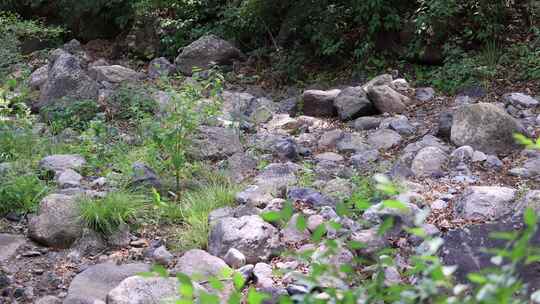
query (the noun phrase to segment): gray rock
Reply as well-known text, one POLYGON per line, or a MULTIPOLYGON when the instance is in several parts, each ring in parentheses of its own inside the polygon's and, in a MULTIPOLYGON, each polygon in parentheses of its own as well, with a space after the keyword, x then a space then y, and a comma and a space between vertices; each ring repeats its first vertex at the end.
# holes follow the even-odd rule
POLYGON ((300 170, 300 166, 290 162, 286 163, 273 163, 264 168, 262 172, 255 177, 255 184, 261 188, 262 190, 275 196, 280 197, 285 191, 286 193, 287 188, 297 183, 296 173, 300 170))
POLYGON ((344 161, 344 157, 339 154, 332 152, 323 152, 325 153, 318 154, 314 156, 314 159, 318 161, 325 161, 338 162, 342 162, 344 161))
POLYGON ((150 78, 155 79, 161 77, 167 77, 172 75, 176 72, 176 68, 167 58, 163 57, 153 59, 149 64, 148 67, 148 74, 150 78))
POLYGON ((388 74, 384 74, 377 76, 369 81, 361 87, 365 90, 366 94, 367 93, 371 87, 375 86, 390 85, 392 84, 393 79, 392 75, 388 74))
POLYGON ((355 120, 353 124, 353 128, 356 130, 360 131, 365 130, 370 130, 378 128, 382 121, 382 119, 378 117, 370 116, 366 116, 364 117, 360 117, 355 120))
POLYGON ((90 229, 84 228, 82 234, 80 238, 76 240, 72 246, 73 250, 70 254, 73 256, 78 256, 78 257, 90 255, 96 255, 100 253, 107 248, 107 244, 103 238, 100 234, 90 229))
POLYGON ((75 240, 81 236, 82 232, 82 224, 79 217, 79 209, 77 200, 75 196, 70 196, 59 194, 50 194, 41 201, 39 206, 38 215, 32 218, 29 223, 29 237, 33 240, 39 243, 50 247, 59 248, 69 248, 75 240))
POLYGON ((191 152, 196 159, 205 160, 222 160, 236 153, 244 151, 241 144, 239 134, 230 128, 214 127, 208 127, 204 126, 200 127, 200 131, 197 135, 197 138, 193 140, 194 151, 191 152))
POLYGON ((193 71, 193 68, 208 69, 214 64, 221 65, 231 65, 234 60, 242 59, 244 56, 241 51, 228 42, 213 35, 206 35, 187 46, 183 48, 181 52, 175 60, 175 63, 179 71, 186 75, 191 75, 193 71))
POLYGON ((462 106, 454 114, 451 132, 451 139, 454 144, 458 146, 468 145, 472 147, 476 150, 491 154, 498 154, 505 155, 520 148, 519 147, 512 136, 516 133, 523 133, 523 127, 513 118, 505 112, 493 104, 480 103, 478 104, 462 106))
POLYGON ((162 245, 154 250, 152 253, 152 259, 157 263, 161 265, 166 266, 170 264, 173 261, 174 257, 166 248, 166 247, 162 245))
POLYGON ((397 116, 399 117, 392 118, 389 122, 389 127, 397 132, 401 135, 406 136, 414 135, 416 131, 416 129, 409 121, 407 117, 403 116, 397 116))
POLYGON ((248 178, 253 175, 256 169, 258 163, 255 158, 243 152, 239 152, 234 154, 227 159, 227 174, 234 182, 239 183, 244 181, 248 178))
POLYGON ((85 158, 79 155, 73 155, 53 155, 45 157, 40 161, 39 165, 41 169, 57 172, 61 172, 69 169, 78 170, 82 168, 86 163, 85 158))
POLYGON ((287 139, 279 140, 277 141, 274 146, 274 154, 279 158, 283 160, 289 160, 293 161, 297 159, 298 157, 298 148, 296 143, 293 139, 289 138, 285 138, 287 139))
POLYGON ((282 241, 287 244, 294 244, 304 242, 310 239, 310 232, 306 229, 302 231, 298 230, 297 225, 297 221, 300 216, 299 214, 294 214, 291 218, 287 224, 282 230, 282 241))
POLYGON ((371 149, 373 150, 368 150, 363 152, 357 153, 351 156, 351 161, 353 165, 356 169, 362 170, 366 170, 372 168, 374 164, 379 158, 379 151, 375 149, 371 149))
POLYGON ((132 276, 124 280, 107 294, 107 304, 156 304, 167 303, 171 304, 176 302, 179 297, 179 283, 177 278, 151 277, 132 276))
POLYGON ((516 190, 511 188, 504 187, 488 186, 470 186, 465 192, 455 205, 456 210, 458 215, 465 219, 470 220, 476 219, 479 220, 496 220, 505 216, 511 212, 516 195, 516 190))
POLYGON ((440 113, 439 117, 437 135, 438 136, 442 138, 449 139, 451 135, 451 130, 453 122, 453 113, 446 111, 444 111, 440 113))
POLYGON ((308 230, 312 232, 316 230, 320 225, 324 224, 325 220, 324 217, 318 214, 314 214, 314 215, 309 216, 307 220, 307 226, 308 230))
POLYGON ((34 107, 39 109, 52 103, 64 97, 73 100, 96 100, 98 96, 98 84, 87 75, 83 69, 79 60, 74 56, 61 50, 56 50, 51 54, 47 80, 41 88, 41 93, 39 101, 34 107))
POLYGON ((258 288, 269 288, 273 287, 274 283, 274 281, 272 278, 272 266, 268 264, 264 263, 258 263, 254 266, 253 273, 257 289, 258 288))
POLYGON ((397 79, 396 79, 391 82, 391 87, 395 90, 401 92, 407 92, 412 89, 411 88, 409 84, 405 79, 401 78, 397 79))
POLYGON ((498 170, 502 169, 503 165, 504 165, 503 163, 497 156, 493 155, 492 155, 487 156, 487 157, 485 165, 489 168, 491 169, 498 170))
POLYGON ((224 257, 230 248, 235 248, 245 254, 247 263, 256 263, 260 261, 265 261, 279 253, 280 249, 279 236, 277 229, 264 221, 258 215, 252 215, 239 218, 221 218, 211 229, 208 245, 208 249, 211 254, 220 257, 224 257))
POLYGON ((238 250, 234 248, 230 248, 224 257, 224 261, 231 267, 234 269, 238 269, 242 267, 246 264, 246 258, 244 254, 238 250))
POLYGON ((473 162, 483 162, 487 160, 487 155, 484 153, 480 151, 474 151, 472 159, 473 162))
POLYGON ((341 91, 339 95, 334 99, 334 105, 337 110, 338 115, 340 119, 344 121, 353 119, 359 116, 369 115, 374 112, 373 106, 371 102, 367 97, 366 92, 360 87, 347 87, 341 91))
POLYGON ((387 247, 389 242, 385 238, 379 234, 377 227, 369 229, 355 232, 351 235, 351 239, 356 242, 360 242, 361 244, 366 245, 362 248, 357 250, 359 254, 364 256, 371 257, 375 254, 381 250, 387 247))
POLYGON ((464 164, 468 164, 472 161, 474 153, 474 149, 472 147, 468 146, 463 146, 456 149, 451 153, 450 158, 450 165, 454 167, 455 167, 462 163, 464 164))
POLYGON ((361 134, 357 133, 346 133, 337 141, 336 146, 337 150, 341 153, 354 153, 366 151, 373 149, 366 142, 364 138, 361 134))
POLYGON ((94 79, 99 82, 105 81, 111 83, 116 84, 124 82, 134 82, 141 79, 141 74, 129 68, 118 65, 112 65, 110 66, 95 66, 89 69, 89 75, 94 79))
POLYGON ((255 206, 264 206, 273 199, 273 196, 268 193, 265 189, 256 185, 252 185, 242 191, 237 193, 235 198, 237 203, 246 205, 255 206))
POLYGON ((144 164, 139 162, 134 162, 132 168, 133 174, 131 184, 134 187, 141 187, 141 186, 154 188, 158 190, 162 189, 162 184, 160 178, 154 170, 148 166, 144 164))
MULTIPOLYGON (((191 277, 195 280, 206 280, 211 277, 218 278, 223 277, 225 271, 229 269, 227 265, 222 259, 212 255, 205 251, 198 249, 193 249, 188 251, 176 261, 176 265, 172 271, 172 274, 182 273, 191 277)), ((226 253, 222 255, 225 256, 226 253)))
POLYGON ((112 263, 104 263, 91 266, 84 271, 75 276, 69 287, 67 298, 64 300, 64 304, 70 304, 93 303, 100 301, 106 301, 107 295, 109 291, 116 287, 125 279, 129 277, 134 276, 140 273, 150 271, 150 265, 140 263, 119 265, 112 263))
POLYGON ((420 101, 425 102, 429 101, 433 99, 435 95, 435 91, 433 88, 429 87, 424 87, 426 88, 417 88, 416 91, 416 99, 420 101))
POLYGON ((287 197, 290 201, 295 202, 301 202, 309 205, 315 207, 330 206, 334 206, 335 202, 329 197, 311 188, 291 188, 287 193, 287 197))
POLYGON ((39 299, 34 303, 38 304, 62 304, 62 301, 58 298, 54 296, 45 296, 39 299))
POLYGON ((535 178, 539 176, 540 176, 540 157, 534 157, 527 160, 523 163, 522 167, 519 167, 511 169, 509 173, 515 176, 519 176, 527 178, 535 178))
POLYGON ((520 221, 522 220, 522 216, 525 209, 530 208, 534 210, 536 214, 540 213, 540 190, 530 190, 517 202, 514 208, 514 213, 513 217, 520 221))
POLYGON ((49 69, 49 65, 45 65, 37 69, 30 75, 29 84, 30 88, 36 90, 40 89, 43 85, 47 82, 49 69))
MULTIPOLYGON (((470 273, 477 273, 488 268, 500 268, 501 265, 492 264, 494 254, 485 249, 500 249, 508 246, 508 240, 493 238, 491 234, 499 232, 518 232, 523 229, 522 218, 518 221, 501 221, 476 225, 470 225, 463 229, 455 229, 443 234, 444 243, 440 251, 441 259, 445 265, 457 265, 458 267, 455 273, 456 281, 462 283, 471 283, 466 276, 470 273)), ((540 282, 538 274, 539 266, 537 263, 517 264, 516 272, 520 279, 527 283, 528 292, 532 293, 540 288, 540 282)), ((536 248, 540 242, 540 233, 536 231, 529 243, 529 246, 536 248)))
POLYGON ((392 208, 386 207, 382 202, 377 204, 373 205, 366 210, 362 216, 363 219, 374 224, 381 224, 385 218, 390 216, 395 218, 399 220, 407 226, 412 227, 414 223, 415 216, 421 212, 420 208, 414 204, 403 202, 404 208, 392 208))
POLYGON ((539 101, 528 95, 521 93, 510 93, 503 95, 503 97, 504 101, 518 108, 524 109, 537 107, 540 103, 539 101))
POLYGON ((385 150, 396 146, 400 144, 403 138, 396 132, 392 130, 386 129, 381 129, 369 134, 367 141, 369 145, 376 149, 381 149, 385 150))
POLYGON ((82 176, 78 173, 75 171, 71 169, 67 169, 57 174, 56 179, 56 181, 59 187, 63 189, 66 188, 70 188, 79 187, 81 184, 82 176))
POLYGON ((330 91, 312 90, 308 90, 303 93, 303 104, 302 111, 305 115, 317 117, 334 117, 336 114, 336 109, 334 106, 334 101, 342 91, 336 89, 330 91))
POLYGON ((401 113, 406 110, 407 106, 410 102, 409 98, 397 92, 387 85, 383 85, 381 86, 374 86, 368 89, 368 94, 369 98, 372 102, 375 108, 382 113, 401 113))
POLYGON ((3 248, 0 252, 0 264, 2 264, 13 256, 22 245, 26 243, 24 236, 12 234, 8 234, 0 233, 0 248, 3 248))
POLYGON ((350 198, 353 193, 353 184, 349 180, 341 178, 336 178, 327 182, 324 186, 321 191, 322 193, 338 202, 340 202, 346 199, 350 198))
POLYGON ((319 149, 330 149, 335 148, 338 141, 344 136, 344 132, 343 131, 339 129, 335 129, 335 130, 328 131, 322 134, 318 142, 318 145, 319 149))
POLYGON ((412 162, 411 169, 416 176, 423 176, 442 175, 442 173, 445 169, 447 165, 449 158, 447 154, 439 148, 435 147, 426 147, 419 151, 412 162))

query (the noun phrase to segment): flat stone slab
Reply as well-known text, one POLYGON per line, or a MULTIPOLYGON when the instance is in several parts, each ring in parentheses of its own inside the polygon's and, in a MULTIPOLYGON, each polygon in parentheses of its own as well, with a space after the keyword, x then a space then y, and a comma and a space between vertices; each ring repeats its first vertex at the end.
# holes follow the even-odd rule
POLYGON ((9 234, 0 234, 0 263, 4 262, 13 256, 16 252, 18 248, 26 242, 25 237, 21 235, 9 234))

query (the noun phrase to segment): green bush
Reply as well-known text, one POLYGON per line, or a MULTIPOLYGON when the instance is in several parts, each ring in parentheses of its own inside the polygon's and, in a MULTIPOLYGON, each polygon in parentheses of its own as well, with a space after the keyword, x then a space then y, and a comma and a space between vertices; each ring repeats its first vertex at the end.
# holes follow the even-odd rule
POLYGON ((84 197, 79 201, 80 211, 80 216, 84 223, 90 228, 105 235, 109 235, 115 232, 121 225, 130 224, 136 220, 136 216, 144 212, 144 197, 133 193, 121 192, 112 192, 108 194, 104 198, 92 199, 84 197))
POLYGON ((54 133, 59 133, 67 128, 71 128, 75 130, 82 131, 86 129, 89 123, 96 115, 99 111, 99 106, 95 101, 89 100, 80 100, 75 101, 65 101, 60 103, 56 103, 45 107, 40 113, 44 121, 46 121, 51 127, 54 133))
POLYGON ((8 173, 4 175, 0 175, 0 216, 10 212, 23 213, 34 212, 37 208, 42 197, 44 197, 48 190, 48 186, 34 174, 30 173, 26 174, 21 174, 16 170, 12 171, 8 171, 8 173))
POLYGON ((105 111, 109 120, 127 120, 136 121, 152 115, 157 111, 158 107, 157 103, 151 96, 147 88, 137 85, 127 84, 120 87, 107 101, 105 105, 105 111))

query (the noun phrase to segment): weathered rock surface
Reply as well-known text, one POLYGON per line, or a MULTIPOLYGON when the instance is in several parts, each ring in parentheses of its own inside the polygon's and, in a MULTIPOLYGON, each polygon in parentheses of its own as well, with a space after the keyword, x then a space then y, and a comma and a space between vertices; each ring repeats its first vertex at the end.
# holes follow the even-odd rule
POLYGON ((224 257, 230 248, 234 248, 245 254, 247 263, 255 263, 261 261, 265 261, 279 252, 279 235, 277 229, 264 221, 257 215, 247 216, 239 218, 224 218, 219 220, 211 229, 209 240, 208 249, 211 254, 220 257, 224 257))
POLYGON ((51 54, 47 81, 43 84, 39 101, 34 107, 38 109, 42 107, 50 104, 64 97, 69 99, 78 100, 96 100, 98 96, 98 84, 88 76, 81 66, 80 61, 74 56, 62 50, 56 50, 51 54))
POLYGON ((175 268, 173 269, 172 274, 181 273, 185 274, 191 277, 195 280, 206 280, 211 277, 218 278, 223 276, 225 271, 229 269, 226 263, 222 259, 212 255, 205 251, 197 249, 192 249, 183 254, 181 257, 177 259, 175 268))
POLYGON ((336 115, 336 109, 334 106, 334 101, 342 91, 336 89, 331 91, 313 90, 308 90, 303 93, 303 105, 302 110, 305 115, 317 117, 332 117, 336 115))
POLYGON ((418 153, 415 157, 412 163, 411 169, 416 176, 428 176, 437 175, 442 176, 449 159, 447 154, 439 148, 435 147, 426 147, 421 150, 418 153))
POLYGON ((371 102, 367 97, 367 95, 364 90, 360 87, 347 87, 340 92, 338 96, 334 100, 334 105, 337 110, 338 115, 341 120, 350 120, 358 117, 359 116, 368 115, 373 113, 374 109, 371 102))
POLYGON ((243 151, 242 145, 240 141, 239 135, 233 128, 211 127, 204 126, 200 128, 200 132, 193 143, 194 147, 192 153, 196 159, 207 160, 221 160, 233 155, 234 154, 243 151))
POLYGON ((32 218, 29 223, 29 237, 40 244, 56 248, 68 248, 75 240, 81 236, 82 232, 82 224, 79 218, 79 213, 78 204, 75 196, 71 196, 59 194, 50 194, 41 201, 39 206, 38 215, 32 218))
POLYGON ((90 68, 89 71, 90 76, 99 82, 104 81, 115 84, 124 82, 129 81, 133 82, 138 80, 143 77, 139 73, 129 68, 123 66, 117 65, 113 65, 111 66, 95 66, 90 68))
POLYGON ((380 86, 373 86, 368 89, 368 94, 369 98, 372 102, 375 108, 382 113, 401 113, 406 110, 407 106, 410 102, 409 98, 401 94, 394 90, 388 85, 384 85, 380 86))
POLYGON ((78 170, 82 168, 86 164, 86 160, 82 156, 78 155, 69 155, 67 154, 63 155, 57 154, 59 155, 54 155, 48 156, 42 159, 39 164, 40 168, 56 172, 60 172, 64 171, 68 169, 78 170))
POLYGON ((100 301, 105 301, 109 292, 120 284, 125 279, 136 275, 140 273, 150 271, 150 265, 140 263, 117 265, 113 263, 105 263, 96 265, 90 267, 76 276, 71 283, 69 288, 67 297, 64 301, 64 304, 70 304, 93 303, 100 301))
POLYGON ((178 279, 174 278, 153 277, 147 278, 139 276, 132 276, 124 280, 107 294, 107 304, 150 304, 175 303, 179 296, 179 284, 178 279))
POLYGON ((458 214, 465 219, 496 220, 501 218, 507 215, 511 212, 516 195, 516 190, 508 187, 472 186, 467 189, 455 206, 458 214))
POLYGON ((492 104, 482 103, 469 105, 460 107, 453 116, 453 122, 451 132, 451 139, 454 144, 458 146, 468 145, 485 153, 492 154, 500 154, 504 155, 519 149, 513 137, 515 133, 523 133, 523 127, 515 119, 498 107, 492 104))
POLYGON ((213 35, 206 35, 184 48, 175 60, 175 63, 179 71, 186 75, 191 75, 194 67, 204 69, 210 68, 212 64, 225 65, 230 65, 235 60, 241 59, 243 55, 240 50, 235 47, 230 43, 213 35))

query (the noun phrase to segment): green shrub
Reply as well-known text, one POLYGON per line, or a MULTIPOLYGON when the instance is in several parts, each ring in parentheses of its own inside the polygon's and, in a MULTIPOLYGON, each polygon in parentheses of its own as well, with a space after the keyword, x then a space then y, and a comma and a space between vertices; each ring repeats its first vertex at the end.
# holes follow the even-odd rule
POLYGON ((120 191, 107 194, 104 198, 92 199, 85 197, 81 199, 79 203, 80 209, 80 216, 84 223, 90 228, 105 235, 109 235, 115 232, 121 225, 134 223, 137 215, 143 213, 145 209, 144 200, 142 196, 133 193, 120 191))
POLYGON ((157 102, 151 97, 147 88, 137 85, 127 84, 122 86, 109 98, 107 100, 105 107, 106 114, 109 120, 115 120, 136 121, 152 115, 157 111, 158 107, 157 102))
POLYGON ((209 184, 196 190, 188 191, 182 194, 181 200, 177 203, 170 203, 163 207, 163 219, 170 222, 181 224, 175 236, 174 234, 173 246, 177 249, 181 251, 197 248, 206 248, 208 240, 209 230, 208 216, 210 212, 216 209, 234 205, 234 200, 238 187, 230 184, 209 184))
POLYGON ((0 216, 10 212, 22 213, 35 212, 41 199, 45 196, 48 190, 47 185, 34 174, 30 173, 26 174, 21 174, 15 171, 13 172, 9 172, 5 175, 0 175, 0 216))
POLYGON ((47 106, 40 112, 44 121, 45 121, 51 126, 53 133, 57 134, 67 128, 71 128, 75 130, 82 131, 86 129, 90 121, 95 117, 99 110, 99 106, 95 101, 89 100, 82 100, 78 101, 66 101, 47 106))

